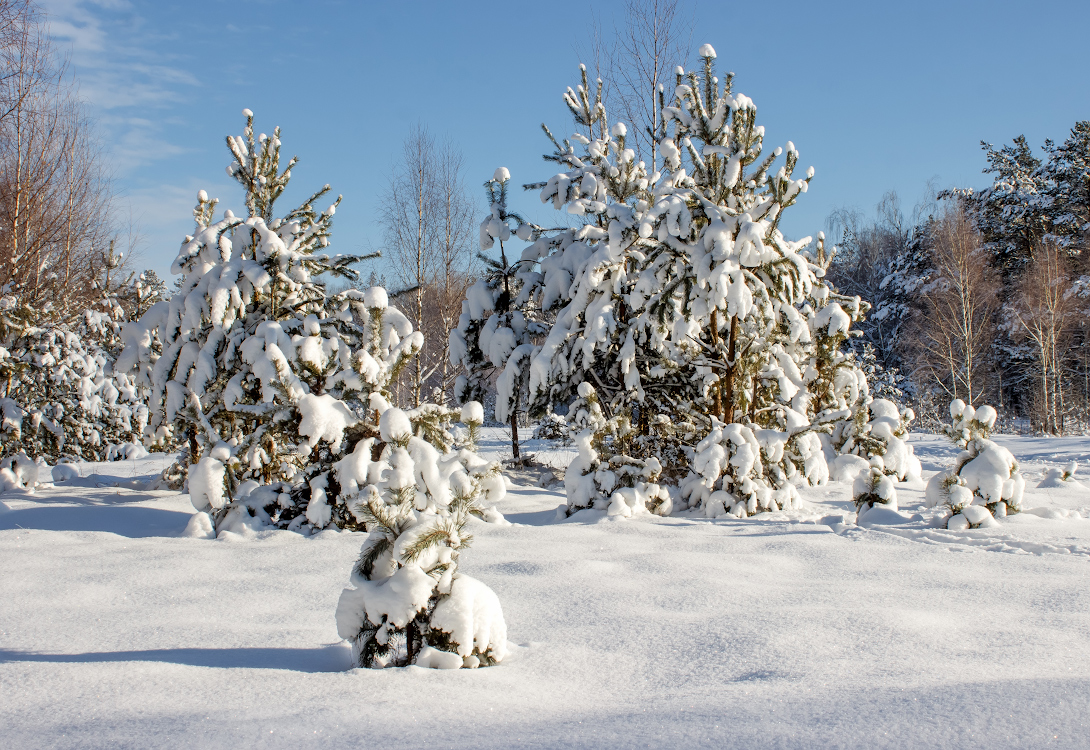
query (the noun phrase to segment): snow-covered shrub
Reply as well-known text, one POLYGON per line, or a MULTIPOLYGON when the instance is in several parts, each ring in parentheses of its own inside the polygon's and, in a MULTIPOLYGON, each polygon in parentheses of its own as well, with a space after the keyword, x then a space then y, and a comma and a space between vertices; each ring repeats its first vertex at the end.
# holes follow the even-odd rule
MULTIPOLYGON (((609 123, 604 104, 582 71, 582 85, 564 94, 579 131, 563 142, 550 135, 560 172, 535 185, 542 201, 581 218, 577 225, 552 230, 494 214, 488 236, 516 237, 530 243, 521 254, 517 308, 527 320, 547 326, 545 336, 530 340, 528 353, 508 357, 500 382, 525 383, 530 415, 540 417, 563 405, 571 414, 592 408, 583 389, 593 386, 601 425, 571 429, 580 455, 567 472, 569 513, 587 507, 618 507, 614 494, 628 483, 671 487, 673 508, 693 507, 712 515, 788 508, 797 502, 796 484, 825 482, 829 473, 821 437, 865 407, 866 377, 841 347, 868 306, 857 297, 840 296, 823 280, 829 261, 822 238, 789 241, 778 228, 783 213, 806 190, 813 172, 794 178, 799 155, 792 143, 764 154, 764 129, 756 124, 756 107, 748 97, 732 92, 732 76, 716 76, 714 49, 702 46, 702 72, 678 71, 673 87, 660 98, 661 126, 653 135, 655 160, 650 164, 637 160, 623 123, 609 123)), ((663 503, 661 491, 636 502, 663 503)))
MULTIPOLYGON (((113 446, 138 441, 149 416, 142 394, 125 374, 115 372, 109 352, 94 343, 94 328, 102 325, 102 314, 89 311, 75 322, 44 325, 31 324, 30 320, 46 316, 24 307, 16 315, 7 315, 6 335, 0 350, 0 375, 6 384, 5 397, 0 400, 3 421, 0 425, 0 441, 6 454, 23 451, 32 456, 54 460, 67 456, 92 461, 113 460, 113 446), (18 326, 10 324, 12 319, 22 321, 18 326)), ((9 314, 14 311, 15 301, 7 298, 1 302, 9 314)))
POLYGON ((919 459, 915 456, 912 446, 907 443, 908 427, 915 417, 912 409, 899 407, 887 399, 867 399, 865 407, 856 412, 852 420, 841 423, 831 436, 840 454, 853 454, 869 459, 879 456, 883 472, 901 481, 919 479, 922 471, 919 459))
POLYGON ((559 518, 587 508, 607 511, 609 515, 629 516, 650 513, 669 516, 674 507, 676 491, 658 482, 662 472, 662 466, 657 458, 639 459, 628 455, 635 431, 623 416, 608 420, 603 415, 596 391, 588 382, 579 385, 579 398, 570 406, 568 430, 573 436, 578 453, 576 459, 566 468, 565 487, 567 503, 558 509, 559 518), (603 461, 600 454, 608 450, 609 456, 603 461))
POLYGON ((882 456, 876 455, 871 458, 868 470, 858 474, 853 484, 853 500, 860 515, 878 503, 894 510, 898 508, 896 490, 893 478, 886 474, 882 456))
POLYGON ((1075 474, 1077 470, 1077 462, 1071 461, 1062 469, 1058 467, 1052 467, 1048 469, 1042 480, 1037 486, 1039 488, 1056 488, 1066 486, 1080 487, 1081 486, 1075 479, 1075 474))
POLYGON ((956 459, 953 467, 932 477, 926 488, 926 502, 928 507, 947 506, 951 513, 947 526, 952 529, 994 525, 994 518, 1021 511, 1025 481, 1012 454, 988 438, 997 418, 996 409, 986 405, 975 409, 958 398, 950 404, 951 424, 946 426, 945 432, 962 450, 956 459))
POLYGON ((506 627, 497 597, 485 584, 457 571, 460 554, 473 540, 465 529, 470 516, 500 521, 494 507, 486 510, 478 500, 493 501, 503 496, 504 484, 497 467, 464 450, 441 457, 429 443, 413 435, 409 414, 391 407, 380 416, 381 439, 386 444, 379 459, 372 460, 373 437, 360 442, 355 451, 336 465, 336 478, 353 511, 369 532, 351 576, 352 588, 343 590, 335 613, 339 635, 352 643, 357 664, 362 667, 417 665, 440 668, 488 666, 500 662, 506 654, 506 627))
POLYGON ((472 450, 476 450, 480 437, 480 430, 484 422, 484 412, 482 404, 477 401, 469 401, 462 406, 461 413, 461 421, 466 426, 468 447, 472 450))
POLYGON ((544 416, 537 424, 532 435, 533 439, 538 440, 547 440, 560 442, 560 444, 569 445, 573 442, 571 437, 566 419, 559 415, 550 413, 544 416))
POLYGON ((50 473, 50 467, 42 462, 42 458, 35 460, 31 458, 24 452, 20 451, 12 457, 0 462, 0 491, 8 491, 18 489, 22 489, 32 493, 44 482, 44 477, 50 473))

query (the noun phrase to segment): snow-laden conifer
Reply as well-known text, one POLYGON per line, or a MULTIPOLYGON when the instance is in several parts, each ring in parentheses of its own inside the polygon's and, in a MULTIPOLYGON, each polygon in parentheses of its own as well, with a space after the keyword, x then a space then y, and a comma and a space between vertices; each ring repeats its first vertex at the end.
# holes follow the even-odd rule
POLYGON ((450 361, 465 372, 456 379, 455 398, 461 403, 484 400, 485 390, 497 372, 495 416, 498 421, 511 426, 513 458, 519 462, 518 413, 526 408, 528 380, 528 363, 533 350, 532 337, 543 335, 546 329, 532 312, 531 286, 540 276, 523 261, 509 262, 505 246, 513 234, 529 240, 533 228, 507 207, 507 194, 510 172, 501 166, 486 185, 490 211, 480 224, 480 258, 485 265, 486 272, 467 292, 457 327, 450 332, 450 361), (499 259, 487 255, 498 245, 499 259))
POLYGON ((0 381, 2 385, 0 436, 5 455, 22 451, 31 457, 56 461, 62 457, 101 462, 131 455, 150 416, 141 392, 126 374, 114 372, 111 353, 105 348, 118 323, 107 313, 91 309, 72 322, 49 322, 50 316, 18 304, 12 297, 0 298, 0 333, 4 342, 0 349, 0 381))
POLYGON ((194 507, 209 517, 193 526, 202 535, 270 524, 290 529, 317 530, 331 525, 364 530, 370 517, 363 509, 370 483, 388 481, 378 468, 350 472, 351 466, 385 467, 407 480, 402 490, 427 506, 449 504, 451 476, 470 476, 468 500, 479 501, 481 493, 495 494, 495 467, 458 448, 448 428, 460 413, 432 403, 401 413, 410 429, 409 449, 417 469, 405 468, 404 450, 390 446, 380 433, 379 417, 391 408, 391 385, 422 344, 422 337, 379 286, 328 294, 324 283, 331 276, 355 277, 351 265, 360 258, 327 253, 336 201, 322 212, 314 206, 329 188, 325 186, 287 214, 277 215, 274 205, 288 183, 296 158, 280 166, 280 131, 256 135, 248 112, 244 134, 226 139, 234 160, 227 170, 244 187, 245 218, 226 211, 216 220, 216 201, 201 190, 194 214, 197 229, 183 243, 172 269, 182 277, 175 297, 152 306, 139 321, 124 327, 125 348, 116 365, 150 390, 149 440, 175 436, 184 442, 182 467, 173 470, 177 481, 186 474, 194 507))
POLYGON ((1012 454, 989 438, 997 417, 996 409, 986 405, 975 408, 956 398, 950 405, 952 423, 945 428, 946 435, 962 450, 950 469, 938 473, 927 483, 926 502, 929 507, 946 506, 951 514, 947 521, 948 529, 962 529, 995 524, 995 518, 1021 511, 1025 481, 1012 454))
POLYGON ((359 667, 417 665, 441 668, 488 666, 502 660, 506 652, 506 627, 497 597, 485 584, 458 571, 459 556, 473 539, 466 528, 471 515, 500 522, 494 507, 486 509, 482 503, 503 498, 504 484, 497 467, 464 450, 441 455, 430 443, 414 435, 410 414, 390 406, 381 411, 379 436, 359 442, 354 452, 337 463, 334 471, 342 493, 350 499, 350 506, 369 532, 351 576, 352 587, 343 591, 335 614, 339 635, 352 643, 359 667), (377 461, 371 451, 377 439, 386 443, 377 461))
POLYGON ((823 282, 827 260, 808 238, 791 242, 780 231, 781 216, 807 188, 813 172, 794 177, 799 155, 793 144, 767 152, 752 99, 732 91, 732 74, 720 79, 714 69, 714 51, 706 44, 700 72, 677 71, 673 89, 660 91, 661 127, 653 134, 662 163, 646 164, 627 146, 627 125, 609 122, 599 83, 593 91, 583 68, 583 83, 563 96, 581 131, 561 142, 546 128, 560 172, 535 185, 542 201, 579 219, 575 227, 550 230, 532 226, 521 232, 531 241, 520 261, 537 264, 538 275, 525 274, 522 294, 540 315, 556 319, 526 362, 507 365, 527 374, 529 408, 536 415, 589 408, 591 390, 601 417, 579 433, 580 458, 568 469, 568 512, 585 507, 618 508, 624 494, 645 497, 639 486, 658 485, 646 507, 695 507, 710 515, 750 513, 793 506, 798 500, 797 482, 823 482, 829 474, 819 433, 830 431, 865 405, 865 381, 851 359, 838 353, 853 321, 866 310, 862 301, 839 296, 823 282))

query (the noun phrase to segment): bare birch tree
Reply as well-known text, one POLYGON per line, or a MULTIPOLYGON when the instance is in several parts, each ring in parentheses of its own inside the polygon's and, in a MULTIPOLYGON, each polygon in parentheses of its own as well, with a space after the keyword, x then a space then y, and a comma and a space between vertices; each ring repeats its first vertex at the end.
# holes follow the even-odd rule
POLYGON ((476 212, 464 184, 464 157, 449 140, 438 153, 435 181, 437 203, 436 208, 440 226, 437 239, 437 273, 432 285, 434 289, 434 319, 438 328, 434 335, 435 344, 433 366, 437 368, 437 402, 447 404, 452 394, 453 383, 458 374, 449 363, 449 333, 456 325, 461 312, 461 303, 470 284, 474 280, 476 212))
MULTIPOLYGON (((381 206, 381 219, 384 231, 384 252, 398 281, 406 287, 412 300, 407 311, 415 330, 424 331, 426 289, 434 274, 436 261, 436 240, 439 233, 439 223, 435 215, 435 172, 437 156, 434 140, 424 125, 416 124, 404 141, 401 160, 394 167, 381 206)), ((420 406, 425 375, 425 354, 423 350, 412 365, 410 393, 414 406, 420 406)), ((426 336, 424 350, 430 349, 426 336)))
POLYGON ((978 403, 984 396, 988 383, 990 364, 988 353, 995 334, 995 319, 999 306, 999 281, 987 261, 980 238, 959 207, 953 206, 935 222, 932 254, 933 276, 921 295, 914 323, 915 374, 917 381, 936 385, 951 398, 960 398, 969 403, 978 403))
MULTIPOLYGON (((655 168, 657 157, 655 141, 647 131, 657 132, 660 124, 659 90, 672 91, 675 82, 674 70, 687 62, 693 40, 695 18, 685 12, 685 4, 678 0, 625 0, 623 22, 615 28, 613 43, 604 49, 607 60, 605 82, 608 88, 607 106, 631 126, 628 143, 634 145, 638 157, 655 168)), ((595 42, 592 48, 601 55, 601 42, 595 42)))
POLYGON ((447 401, 455 374, 451 371, 448 354, 448 334, 457 321, 465 291, 471 280, 475 215, 464 186, 464 159, 452 143, 438 144, 425 126, 416 125, 405 140, 402 155, 391 176, 381 207, 385 253, 395 277, 405 289, 394 299, 425 337, 424 346, 408 375, 408 389, 415 407, 427 399, 447 401))
POLYGON ((72 81, 67 78, 65 62, 56 53, 43 19, 31 2, 0 2, 0 59, 4 66, 0 81, 0 286, 19 301, 64 317, 84 308, 94 296, 93 282, 97 264, 116 235, 111 216, 111 186, 92 127, 72 81))
POLYGON ((1012 308, 1023 333, 1032 342, 1037 360, 1038 414, 1043 430, 1055 435, 1063 432, 1066 409, 1063 374, 1068 345, 1078 309, 1078 302, 1072 294, 1072 276, 1069 256, 1054 243, 1044 242, 1035 247, 1034 255, 1018 284, 1016 295, 1012 308))

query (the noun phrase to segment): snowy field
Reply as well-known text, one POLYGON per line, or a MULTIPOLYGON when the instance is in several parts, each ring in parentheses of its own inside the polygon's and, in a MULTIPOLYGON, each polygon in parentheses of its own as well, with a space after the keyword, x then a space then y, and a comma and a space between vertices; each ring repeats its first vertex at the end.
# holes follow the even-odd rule
MULTIPOLYGON (((169 458, 80 465, 82 477, 31 494, 5 493, 0 519, 0 748, 595 747, 880 748, 884 747, 1083 748, 1090 746, 1090 520, 1090 488, 1034 489, 1046 469, 1074 459, 1090 467, 1090 438, 1000 438, 1027 474, 1026 512, 1002 520, 997 528, 956 533, 931 527, 920 486, 898 486, 902 510, 856 525, 848 484, 805 489, 806 509, 738 521, 682 517, 615 520, 590 511, 556 522, 562 492, 545 472, 519 472, 501 508, 513 527, 472 523, 476 540, 459 567, 495 589, 504 607, 513 654, 497 668, 447 671, 421 669, 350 670, 350 651, 337 638, 333 611, 364 536, 328 530, 310 538, 281 530, 204 541, 181 537, 192 510, 186 495, 142 489, 169 458)), ((936 436, 912 436, 927 477, 952 459, 955 450, 936 436)), ((564 468, 575 451, 530 442, 549 465, 564 468)), ((484 448, 500 455, 506 434, 494 429, 484 448)))

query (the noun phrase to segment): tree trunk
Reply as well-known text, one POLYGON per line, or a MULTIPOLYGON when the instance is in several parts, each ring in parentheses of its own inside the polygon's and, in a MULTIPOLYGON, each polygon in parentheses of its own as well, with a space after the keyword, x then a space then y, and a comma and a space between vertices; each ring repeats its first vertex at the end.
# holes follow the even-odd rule
POLYGON ((416 629, 416 625, 415 620, 410 620, 406 627, 406 653, 407 657, 406 666, 413 664, 416 657, 415 649, 416 629))
POLYGON ((734 396, 736 377, 736 360, 738 317, 732 317, 728 344, 728 369, 723 396, 723 417, 725 423, 732 423, 734 418, 734 396))
POLYGON ((512 411, 510 419, 513 459, 517 464, 521 464, 521 461, 519 449, 518 426, 517 421, 517 411, 513 410, 512 411))
MULTIPOLYGON (((724 410, 724 406, 722 376, 721 375, 716 379, 714 398, 714 406, 716 414, 727 424, 727 419, 724 410)), ((711 337, 717 356, 720 352, 719 347, 720 341, 718 333, 718 309, 713 309, 711 313, 711 337)))

